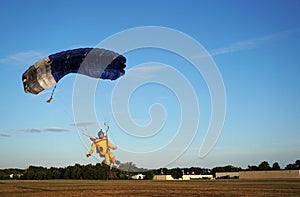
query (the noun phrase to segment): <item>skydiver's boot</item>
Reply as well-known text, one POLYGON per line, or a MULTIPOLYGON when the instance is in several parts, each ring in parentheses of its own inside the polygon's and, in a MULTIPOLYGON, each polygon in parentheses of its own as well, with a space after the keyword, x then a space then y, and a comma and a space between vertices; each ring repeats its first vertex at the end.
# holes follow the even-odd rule
POLYGON ((115 168, 119 169, 118 168, 121 166, 118 164, 114 164, 115 168))

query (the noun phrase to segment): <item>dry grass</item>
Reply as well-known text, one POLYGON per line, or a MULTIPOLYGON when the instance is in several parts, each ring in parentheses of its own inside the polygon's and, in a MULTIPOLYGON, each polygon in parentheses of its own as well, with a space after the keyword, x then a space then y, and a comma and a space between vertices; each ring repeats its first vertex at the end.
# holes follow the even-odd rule
POLYGON ((257 181, 233 180, 197 181, 125 181, 80 180, 58 180, 28 181, 9 180, 5 181, 0 181, 0 196, 40 196, 44 197, 49 196, 126 196, 256 196, 300 196, 300 180, 255 180, 257 181))

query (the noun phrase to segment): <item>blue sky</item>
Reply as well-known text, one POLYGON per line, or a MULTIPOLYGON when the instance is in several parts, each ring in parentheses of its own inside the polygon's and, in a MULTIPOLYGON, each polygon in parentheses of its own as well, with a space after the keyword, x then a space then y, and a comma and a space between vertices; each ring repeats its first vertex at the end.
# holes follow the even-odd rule
MULTIPOLYGON (((299 116, 300 110, 300 24, 300 2, 291 0, 287 1, 227 1, 115 1, 0 1, 1 42, 0 53, 1 84, 0 157, 0 168, 20 167, 25 168, 30 165, 53 166, 65 166, 77 163, 84 164, 99 162, 97 156, 88 159, 84 156, 90 143, 74 125, 74 111, 73 102, 76 75, 68 75, 60 81, 52 103, 45 103, 52 89, 47 90, 37 96, 24 93, 21 78, 23 72, 36 61, 45 56, 64 50, 82 47, 94 47, 108 37, 128 29, 144 26, 157 26, 171 28, 188 35, 202 45, 210 54, 222 77, 226 93, 226 116, 223 128, 216 144, 203 159, 198 156, 211 116, 211 103, 209 90, 202 76, 184 59, 176 54, 165 50, 146 48, 134 50, 124 54, 127 58, 127 74, 116 82, 92 80, 97 82, 95 97, 95 106, 96 120, 88 115, 76 122, 79 128, 88 128, 94 135, 99 127, 95 122, 109 120, 111 129, 109 136, 113 143, 117 144, 119 149, 114 152, 120 161, 132 161, 142 167, 161 166, 160 160, 170 154, 182 152, 182 147, 174 145, 156 155, 146 158, 142 155, 133 157, 128 152, 150 152, 166 145, 176 137, 187 139, 190 132, 182 133, 176 129, 180 126, 182 101, 169 89, 161 84, 151 83, 138 87, 131 96, 128 105, 132 120, 124 126, 130 128, 134 125, 144 128, 151 123, 151 105, 155 116, 166 115, 164 124, 156 130, 141 131, 142 138, 130 135, 137 131, 127 131, 116 123, 122 120, 124 111, 112 112, 112 102, 118 82, 127 82, 139 76, 151 81, 152 74, 158 76, 162 67, 166 65, 174 69, 188 80, 196 95, 198 104, 192 107, 200 110, 200 118, 191 115, 189 120, 200 124, 186 151, 170 163, 166 163, 166 167, 189 166, 211 167, 230 164, 237 166, 257 165, 266 159, 271 164, 277 161, 283 167, 299 158, 300 132, 299 116), (152 69, 144 69, 137 67, 146 64, 152 69)), ((82 94, 80 102, 85 102, 85 98, 82 94)), ((167 73, 166 79, 172 80, 167 73)), ((135 42, 134 38, 126 42, 135 42)))

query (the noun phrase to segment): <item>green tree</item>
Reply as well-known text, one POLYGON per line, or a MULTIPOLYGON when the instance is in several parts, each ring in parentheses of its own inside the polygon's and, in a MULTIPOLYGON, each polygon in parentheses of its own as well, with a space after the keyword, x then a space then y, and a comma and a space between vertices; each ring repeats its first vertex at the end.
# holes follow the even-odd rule
POLYGON ((273 163, 272 168, 272 170, 280 170, 281 169, 279 164, 280 163, 277 162, 273 163))
POLYGON ((294 168, 293 164, 289 164, 284 168, 287 170, 293 170, 294 168))
POLYGON ((53 168, 51 169, 52 175, 52 179, 60 179, 62 177, 62 173, 60 172, 63 171, 57 168, 53 168))
POLYGON ((289 164, 284 168, 287 170, 300 170, 300 160, 296 160, 295 163, 291 164, 289 164))
POLYGON ((212 170, 213 174, 215 174, 217 172, 225 172, 224 167, 214 167, 212 170))
POLYGON ((223 168, 225 172, 237 172, 241 170, 241 168, 240 167, 236 167, 231 165, 226 165, 228 166, 224 166, 223 168))
POLYGON ((24 175, 24 179, 31 180, 38 180, 47 179, 47 169, 43 167, 29 166, 27 170, 26 168, 24 175))
POLYGON ((201 173, 201 168, 195 167, 191 167, 190 170, 190 174, 200 175, 201 173))
POLYGON ((9 176, 9 175, 2 170, 0 172, 0 179, 2 180, 11 178, 9 176))
POLYGON ((183 174, 182 169, 178 168, 173 168, 175 169, 171 169, 170 172, 171 176, 175 179, 177 179, 182 178, 183 174))
POLYGON ((87 165, 82 168, 82 178, 85 179, 95 179, 99 178, 97 176, 97 172, 95 166, 93 166, 90 164, 87 165))
POLYGON ((95 179, 107 180, 109 177, 109 166, 108 166, 105 164, 98 163, 94 166, 96 174, 95 175, 96 178, 95 179))
POLYGON ((128 180, 128 172, 122 170, 118 170, 118 171, 117 175, 118 179, 123 180, 128 180))
POLYGON ((259 163, 258 169, 261 170, 271 170, 271 168, 268 162, 269 161, 263 161, 260 165, 259 163))
POLYGON ((34 178, 34 171, 27 169, 24 174, 23 177, 23 179, 28 180, 33 180, 34 178))
POLYGON ((73 169, 71 173, 71 177, 69 178, 74 179, 82 179, 82 172, 80 164, 75 164, 75 167, 74 165, 73 169))
POLYGON ((67 167, 66 167, 63 174, 63 178, 66 179, 70 179, 71 178, 72 168, 74 167, 69 166, 67 167))
POLYGON ((166 168, 160 168, 159 170, 159 174, 167 175, 170 174, 170 170, 169 170, 166 168))
POLYGON ((257 166, 254 165, 250 166, 252 165, 248 165, 248 168, 245 170, 250 171, 255 171, 259 170, 257 166))
POLYGON ((142 173, 145 174, 145 179, 150 180, 152 180, 154 176, 154 174, 152 170, 149 170, 142 173))
POLYGON ((38 180, 42 180, 47 179, 47 175, 48 171, 47 169, 37 169, 35 172, 35 178, 33 179, 38 180))
POLYGON ((300 170, 300 160, 296 160, 294 166, 295 164, 295 168, 296 170, 300 170))

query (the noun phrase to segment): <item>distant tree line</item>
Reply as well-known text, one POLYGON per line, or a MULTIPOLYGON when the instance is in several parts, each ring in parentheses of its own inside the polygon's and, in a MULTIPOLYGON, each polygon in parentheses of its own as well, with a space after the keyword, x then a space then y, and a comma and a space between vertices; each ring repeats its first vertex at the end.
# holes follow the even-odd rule
MULTIPOLYGON (((174 168, 170 169, 164 168, 149 170, 137 167, 133 162, 119 163, 119 169, 114 168, 110 171, 108 166, 102 163, 99 163, 95 165, 90 164, 86 165, 75 164, 74 166, 70 166, 62 168, 52 167, 48 168, 37 166, 29 166, 26 170, 18 169, 6 169, 0 170, 0 179, 11 179, 34 180, 62 179, 79 179, 102 180, 114 179, 115 180, 124 180, 131 179, 132 176, 141 172, 145 175, 145 179, 152 180, 154 175, 171 175, 175 179, 183 178, 182 177, 184 174, 191 175, 210 174, 215 175, 216 172, 229 172, 248 171, 271 170, 282 170, 277 161, 271 165, 266 161, 262 161, 258 166, 250 165, 245 169, 229 165, 221 167, 215 167, 211 169, 197 167, 183 168, 174 168)), ((289 164, 283 169, 287 170, 300 170, 300 160, 296 160, 295 163, 289 164)))
POLYGON ((90 180, 97 179, 105 180, 108 179, 127 179, 125 172, 118 170, 114 169, 109 171, 109 167, 104 164, 100 164, 92 165, 91 164, 85 165, 76 164, 73 166, 69 166, 64 168, 60 168, 54 167, 48 168, 37 166, 30 166, 24 170, 14 169, 10 169, 0 170, 0 179, 8 179, 15 178, 13 179, 32 180, 37 180, 60 179, 92 179, 90 180))
MULTIPOLYGON (((271 167, 270 164, 267 162, 269 161, 265 161, 261 162, 258 166, 253 165, 253 166, 248 165, 248 169, 247 167, 246 171, 257 171, 274 170, 281 170, 281 168, 278 162, 274 162, 271 167)), ((295 163, 291 164, 289 164, 283 169, 288 170, 300 170, 300 160, 296 160, 295 163)))

